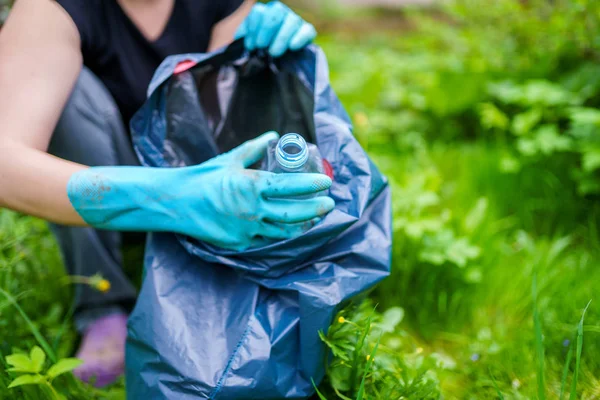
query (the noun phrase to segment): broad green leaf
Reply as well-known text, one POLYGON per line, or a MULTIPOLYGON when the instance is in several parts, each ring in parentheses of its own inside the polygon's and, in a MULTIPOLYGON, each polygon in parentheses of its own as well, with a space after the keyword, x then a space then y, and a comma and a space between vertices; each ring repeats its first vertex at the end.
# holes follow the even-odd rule
POLYGON ((18 386, 36 384, 43 384, 45 381, 43 377, 39 375, 35 374, 37 375, 22 375, 13 380, 8 387, 9 388, 13 388, 18 386))
POLYGON ((582 157, 582 167, 585 172, 591 172, 600 169, 600 148, 594 148, 592 149, 588 149, 584 150, 582 157))
POLYGON ((75 369, 80 366, 83 362, 82 360, 75 358, 66 358, 60 360, 55 364, 48 369, 47 374, 48 378, 51 380, 62 374, 69 372, 75 369))
POLYGON ((384 332, 393 332, 398 324, 401 322, 404 317, 404 310, 399 307, 392 307, 385 311, 382 317, 382 321, 379 324, 379 328, 384 332))
POLYGON ((570 92, 559 85, 546 80, 533 80, 525 84, 523 88, 523 96, 520 104, 527 105, 555 106, 568 105, 574 105, 580 102, 576 95, 570 92))
POLYGON ((579 125, 592 125, 600 127, 600 110, 595 108, 578 107, 574 107, 569 110, 569 115, 572 123, 579 125))
POLYGON ((492 103, 484 103, 479 106, 479 113, 482 126, 487 129, 492 130, 497 129, 495 130, 505 131, 509 124, 509 120, 505 113, 500 110, 492 103))
POLYGON ((516 115, 513 120, 512 125, 512 131, 515 135, 522 136, 527 135, 541 120, 543 115, 541 109, 535 108, 526 112, 516 115))
POLYGON ((6 357, 6 362, 15 368, 11 368, 11 371, 16 372, 30 372, 34 373, 38 371, 36 371, 36 366, 28 356, 24 354, 13 354, 6 357))
POLYGON ((501 82, 495 82, 488 85, 487 90, 490 95, 504 103, 509 104, 514 104, 519 103, 522 98, 522 88, 518 85, 511 81, 503 81, 501 82))
POLYGON ((549 248, 546 252, 545 256, 547 265, 552 265, 557 258, 561 255, 564 254, 566 249, 572 244, 573 240, 572 236, 563 236, 552 241, 552 242, 549 248))
POLYGON ((403 230, 408 237, 414 240, 418 240, 422 238, 425 233, 431 233, 439 231, 444 226, 444 219, 439 216, 435 218, 416 218, 413 220, 398 218, 393 223, 395 230, 403 230))
POLYGON ((42 370, 46 357, 46 356, 43 350, 38 346, 34 346, 31 350, 30 355, 31 360, 34 367, 35 367, 35 371, 34 372, 38 373, 42 370))
POLYGON ((549 155, 555 153, 555 152, 566 151, 572 148, 573 140, 570 136, 561 135, 556 125, 544 125, 537 129, 533 137, 526 139, 519 139, 517 143, 518 150, 525 156, 533 156, 539 154, 549 155))
POLYGON ((469 243, 468 238, 460 238, 454 242, 450 246, 447 251, 447 259, 455 264, 460 267, 465 267, 469 260, 475 259, 479 256, 481 252, 480 248, 469 243))
POLYGON ((570 137, 560 135, 557 125, 544 125, 537 130, 535 139, 538 147, 541 153, 548 155, 558 151, 565 151, 570 149, 572 141, 570 137))
POLYGON ((464 275, 464 278, 466 282, 476 284, 474 283, 479 283, 482 281, 483 275, 481 268, 477 267, 472 267, 466 271, 464 275))
POLYGON ((482 197, 477 200, 475 205, 469 212, 465 218, 463 226, 467 232, 472 233, 480 226, 484 219, 488 208, 489 203, 487 197, 482 197))
POLYGON ((419 209, 424 209, 439 204, 440 200, 438 195, 433 192, 428 191, 419 194, 415 199, 415 205, 419 207, 419 209))
POLYGON ((517 142, 517 148, 520 153, 526 156, 532 156, 536 155, 539 151, 535 141, 532 139, 519 139, 517 142))
POLYGON ((456 368, 457 366, 457 362, 450 356, 446 354, 442 353, 432 353, 430 356, 433 361, 434 361, 436 366, 439 368, 448 370, 452 370, 456 368))
POLYGON ((520 161, 516 158, 509 155, 507 155, 502 157, 499 163, 499 168, 501 172, 508 173, 514 173, 519 172, 522 166, 521 165, 520 161))
POLYGON ((595 176, 585 176, 578 179, 578 193, 581 195, 586 195, 600 193, 600 183, 595 176))
POLYGON ((438 250, 428 249, 430 250, 422 250, 419 254, 419 260, 425 262, 427 262, 434 265, 442 265, 446 260, 445 256, 443 253, 438 250))
POLYGON ((515 84, 514 82, 508 81, 498 82, 488 85, 488 91, 490 95, 506 104, 511 104, 529 107, 550 107, 576 105, 580 103, 581 99, 576 95, 565 89, 561 86, 552 82, 544 80, 531 80, 522 85, 515 84))

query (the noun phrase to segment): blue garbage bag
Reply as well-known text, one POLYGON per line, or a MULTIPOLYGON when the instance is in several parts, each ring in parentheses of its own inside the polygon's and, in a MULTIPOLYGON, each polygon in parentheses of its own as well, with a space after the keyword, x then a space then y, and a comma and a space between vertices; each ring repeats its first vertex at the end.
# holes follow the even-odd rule
POLYGON ((317 145, 334 173, 330 195, 336 202, 336 208, 319 223, 300 237, 241 252, 227 251, 182 235, 152 232, 147 239, 143 285, 136 305, 129 320, 126 350, 126 382, 128 399, 303 399, 314 394, 313 380, 318 384, 323 377, 327 352, 317 332, 327 330, 335 314, 346 301, 372 287, 389 274, 391 251, 391 216, 390 193, 387 182, 353 136, 349 118, 330 86, 326 59, 319 47, 313 46, 275 60, 261 53, 247 54, 239 40, 225 49, 210 54, 188 54, 167 58, 158 69, 149 87, 147 101, 131 121, 133 145, 144 166, 173 167, 198 164, 266 131, 296 132, 317 145))

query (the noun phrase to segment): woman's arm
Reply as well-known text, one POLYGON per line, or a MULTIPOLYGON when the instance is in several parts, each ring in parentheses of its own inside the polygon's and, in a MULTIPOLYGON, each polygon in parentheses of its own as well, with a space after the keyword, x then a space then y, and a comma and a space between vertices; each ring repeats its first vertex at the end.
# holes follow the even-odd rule
POLYGON ((269 142, 277 138, 277 134, 269 133, 246 143, 231 151, 197 166, 181 168, 109 167, 88 168, 56 158, 45 153, 54 128, 81 69, 80 38, 74 23, 57 4, 50 0, 19 0, 0 36, 0 205, 64 224, 84 224, 84 220, 94 227, 113 230, 165 231, 182 233, 221 247, 243 249, 257 245, 264 239, 287 239, 297 236, 334 208, 334 199, 324 196, 307 199, 288 199, 292 197, 314 194, 329 188, 332 182, 327 176, 319 174, 274 174, 263 171, 251 171, 246 169, 263 157, 269 142))
POLYGON ((208 51, 214 51, 230 43, 234 40, 234 36, 238 28, 250 13, 251 9, 255 2, 254 0, 245 0, 239 8, 235 12, 219 22, 213 27, 209 44, 208 51))
POLYGON ((66 224, 84 225, 83 221, 71 204, 67 196, 66 186, 72 174, 86 167, 62 160, 45 153, 54 129, 81 69, 82 62, 79 33, 67 13, 56 2, 49 0, 18 0, 0 34, 0 207, 5 207, 44 218, 51 221, 66 224))

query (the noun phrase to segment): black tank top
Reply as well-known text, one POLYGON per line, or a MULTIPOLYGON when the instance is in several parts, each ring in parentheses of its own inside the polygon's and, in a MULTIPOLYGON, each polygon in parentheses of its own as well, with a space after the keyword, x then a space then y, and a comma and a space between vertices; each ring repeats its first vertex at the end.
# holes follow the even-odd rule
POLYGON ((72 18, 81 36, 81 47, 84 65, 97 75, 114 97, 126 124, 145 100, 147 87, 157 66, 169 55, 185 53, 206 52, 209 41, 212 27, 218 22, 232 13, 240 6, 243 0, 176 0, 169 20, 162 34, 153 42, 148 41, 129 18, 115 0, 56 0, 72 18))

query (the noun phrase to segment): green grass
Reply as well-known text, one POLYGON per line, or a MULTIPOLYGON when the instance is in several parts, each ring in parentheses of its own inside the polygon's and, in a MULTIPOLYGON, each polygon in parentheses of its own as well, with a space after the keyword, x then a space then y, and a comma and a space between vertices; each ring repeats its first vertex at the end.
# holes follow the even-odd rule
MULTIPOLYGON (((355 134, 390 180, 393 196, 394 239, 392 276, 372 292, 367 301, 342 310, 322 338, 334 355, 325 380, 319 387, 319 399, 438 399, 442 393, 444 399, 592 399, 600 397, 600 332, 597 284, 600 280, 600 203, 594 190, 596 139, 579 142, 572 138, 599 131, 587 126, 573 133, 563 115, 568 106, 544 109, 545 124, 554 124, 575 148, 558 150, 558 138, 539 134, 540 154, 521 153, 524 143, 508 127, 527 109, 541 107, 533 97, 526 106, 504 103, 486 93, 486 84, 508 78, 519 84, 531 78, 557 81, 564 78, 562 69, 572 68, 597 56, 586 50, 574 56, 569 45, 562 47, 537 35, 564 31, 560 21, 544 30, 520 16, 508 36, 502 23, 476 36, 465 24, 457 37, 444 26, 433 25, 437 33, 361 36, 325 35, 319 40, 329 58, 333 84, 355 124, 355 134)), ((0 296, 0 360, 11 353, 27 352, 37 344, 59 359, 71 356, 78 342, 70 321, 72 297, 60 280, 64 273, 56 247, 43 222, 0 210, 0 288, 18 303, 0 296)), ((101 392, 64 377, 57 379, 56 387, 73 399, 123 398, 123 382, 101 392)), ((41 399, 35 389, 6 389, 12 377, 0 370, 0 399, 41 399)), ((598 86, 583 72, 590 96, 583 104, 590 109, 599 106, 598 86)), ((544 86, 547 96, 558 91, 544 86)), ((516 2, 501 0, 496 7, 516 2)), ((593 33, 593 20, 585 28, 593 33)), ((485 9, 492 16, 501 11, 485 9)), ((510 7, 502 11, 513 15, 510 7)))
MULTIPOLYGON (((487 201, 487 208, 478 225, 470 229, 469 240, 481 249, 480 256, 463 267, 458 267, 447 262, 437 266, 422 262, 414 254, 426 238, 412 242, 397 234, 394 255, 394 274, 373 294, 382 309, 396 305, 404 306, 407 316, 405 329, 421 340, 427 352, 444 354, 455 360, 455 369, 435 369, 446 398, 498 398, 498 391, 506 398, 558 398, 564 373, 574 380, 577 375, 573 366, 562 368, 568 355, 569 346, 564 347, 565 340, 575 341, 580 311, 590 298, 594 298, 595 284, 600 274, 596 267, 600 259, 596 238, 598 207, 592 204, 586 206, 589 216, 573 229, 573 220, 565 219, 563 228, 559 210, 548 210, 548 215, 523 219, 513 217, 549 194, 545 187, 527 188, 519 176, 505 176, 497 171, 500 155, 497 150, 481 144, 446 145, 433 149, 426 171, 436 170, 440 203, 435 207, 452 212, 452 224, 459 233, 483 196, 487 201), (504 213, 506 196, 530 191, 530 197, 522 199, 510 213, 504 213), (554 226, 551 230, 539 232, 538 224, 554 226), (534 298, 532 288, 536 271, 538 275, 534 298), (555 218, 552 224, 536 218, 555 218)), ((581 367, 586 370, 585 378, 578 383, 578 398, 595 398, 600 366, 593 355, 598 349, 598 312, 591 305, 586 325, 579 324, 586 337, 581 367)), ((422 167, 411 169, 398 159, 389 160, 389 169, 380 161, 386 172, 402 170, 410 182, 423 171, 422 167)), ((561 207, 578 207, 578 205, 562 203, 561 207)))
MULTIPOLYGON (((394 212, 394 251, 393 274, 371 296, 381 311, 399 306, 404 309, 405 319, 394 331, 385 333, 382 343, 387 348, 392 343, 399 358, 414 359, 415 349, 422 349, 423 361, 431 360, 423 382, 436 383, 446 399, 513 399, 598 398, 600 364, 595 356, 598 351, 598 312, 592 302, 583 324, 580 311, 594 296, 600 258, 598 235, 599 209, 597 192, 582 190, 577 152, 588 144, 580 143, 569 149, 549 150, 543 154, 521 153, 523 146, 508 127, 515 123, 515 105, 507 106, 490 99, 485 86, 499 80, 545 79, 570 74, 565 63, 554 63, 562 56, 541 47, 530 53, 527 48, 520 51, 522 66, 506 64, 498 71, 480 51, 495 50, 491 60, 500 65, 511 57, 490 43, 513 29, 534 37, 530 23, 517 27, 507 24, 468 33, 464 26, 450 31, 440 24, 429 26, 425 33, 406 32, 395 39, 377 33, 359 38, 338 34, 320 39, 330 60, 333 84, 355 123, 355 134, 392 181, 394 212), (570 363, 580 349, 580 364, 570 363), (492 112, 490 104, 498 104, 497 115, 492 112)), ((321 388, 327 399, 342 398, 335 390, 325 393, 329 387, 345 389, 338 377, 340 367, 334 363, 328 380, 321 388)), ((557 122, 558 110, 547 111, 561 138, 569 138, 568 122, 557 122)), ((381 393, 392 384, 381 381, 368 384, 371 398, 388 398, 381 393)), ((584 102, 589 109, 598 106, 598 91, 586 77, 592 95, 584 102)), ((384 359, 374 370, 391 374, 397 380, 402 379, 384 359)), ((571 69, 588 56, 569 54, 571 69)), ((532 97, 518 107, 538 108, 532 97)), ((589 129, 596 141, 600 132, 598 123, 589 129)), ((600 178, 596 173, 586 185, 591 189, 600 178)), ((419 363, 408 364, 406 368, 415 373, 419 363)), ((356 399, 352 390, 341 391, 343 395, 356 399)), ((423 398, 417 392, 405 398, 423 398)), ((499 17, 491 13, 481 19, 499 17)), ((336 361, 344 360, 334 351, 336 361)))

